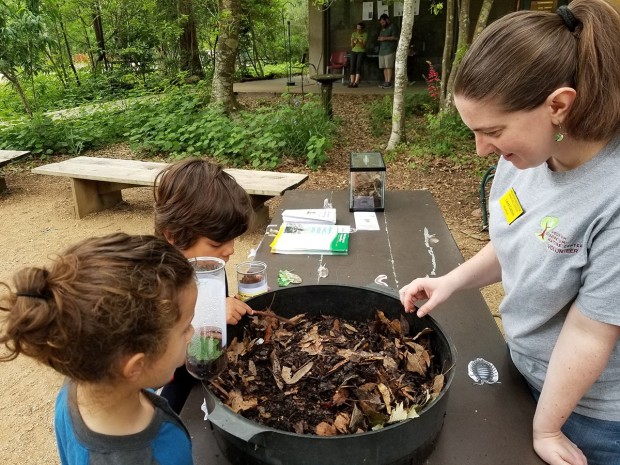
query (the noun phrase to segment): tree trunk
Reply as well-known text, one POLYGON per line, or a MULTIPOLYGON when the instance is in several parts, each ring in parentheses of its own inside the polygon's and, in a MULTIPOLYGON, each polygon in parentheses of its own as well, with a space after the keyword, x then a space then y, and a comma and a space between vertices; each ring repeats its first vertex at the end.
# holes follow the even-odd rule
POLYGON ((439 108, 443 109, 445 105, 447 86, 447 82, 450 74, 451 64, 451 59, 453 50, 454 30, 454 18, 455 0, 446 0, 446 15, 445 38, 442 60, 440 91, 440 99, 439 108))
POLYGON ((50 49, 46 47, 45 53, 53 68, 55 73, 60 81, 63 87, 67 88, 67 76, 65 71, 63 67, 62 58, 60 65, 55 61, 53 57, 50 49))
POLYGON ((261 63, 259 54, 255 35, 251 19, 249 23, 250 32, 252 47, 252 52, 254 63, 255 69, 258 76, 264 76, 263 68, 261 63))
POLYGON ((239 39, 239 28, 240 4, 241 0, 219 0, 220 8, 219 35, 217 42, 213 80, 212 85, 211 102, 223 108, 226 113, 234 111, 238 106, 233 91, 234 71, 239 39))
POLYGON ((404 0, 402 24, 396 55, 395 74, 395 82, 393 103, 392 124, 392 130, 389 141, 387 145, 387 150, 393 150, 404 138, 405 108, 405 93, 408 85, 407 72, 407 59, 414 21, 414 12, 415 0, 404 0))
POLYGON ((444 105, 441 109, 442 112, 453 113, 456 111, 454 104, 454 86, 456 75, 462 59, 468 48, 470 0, 461 0, 461 3, 459 13, 459 22, 458 26, 459 30, 458 37, 457 49, 451 68, 447 84, 444 105))
POLYGON ((60 17, 59 19, 59 23, 64 40, 65 45, 67 52, 70 65, 74 74, 75 79, 78 86, 82 86, 73 60, 72 53, 65 28, 64 23, 60 17))
POLYGON ((483 0, 481 7, 479 16, 476 25, 472 42, 473 43, 484 29, 487 25, 489 16, 494 2, 494 0, 483 0))
POLYGON ((48 44, 46 51, 48 58, 56 70, 56 72, 65 87, 68 83, 69 79, 66 71, 65 66, 62 48, 60 41, 61 34, 59 30, 57 22, 53 21, 54 40, 48 44), (58 64, 56 64, 53 58, 53 54, 54 52, 58 53, 58 64), (53 45, 54 49, 51 49, 53 45))
POLYGON ((94 3, 92 6, 93 9, 92 13, 93 23, 93 27, 97 44, 98 54, 97 63, 103 62, 106 70, 108 69, 108 62, 106 54, 105 39, 102 20, 100 7, 98 3, 94 3))
POLYGON ((180 57, 180 67, 182 71, 186 71, 189 76, 195 76, 204 77, 204 73, 200 61, 198 41, 196 25, 192 0, 180 0, 178 4, 179 14, 184 15, 186 18, 181 36, 179 37, 180 57))
POLYGON ((14 87, 19 95, 25 110, 28 115, 32 117, 33 113, 30 105, 23 90, 16 73, 9 69, 0 69, 0 71, 14 87))
POLYGON ((85 41, 86 45, 87 45, 89 61, 91 66, 91 70, 94 74, 97 68, 95 60, 92 51, 92 47, 88 33, 88 29, 85 21, 80 12, 78 12, 78 16, 84 33, 85 41))

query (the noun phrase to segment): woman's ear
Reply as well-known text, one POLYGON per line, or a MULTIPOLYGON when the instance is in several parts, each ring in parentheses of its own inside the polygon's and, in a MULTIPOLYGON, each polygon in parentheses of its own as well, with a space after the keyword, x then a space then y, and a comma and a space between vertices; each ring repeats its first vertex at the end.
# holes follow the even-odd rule
POLYGON ((135 380, 140 377, 143 372, 146 365, 145 354, 143 353, 138 353, 128 357, 123 363, 121 369, 122 374, 126 379, 131 380, 135 380))
POLYGON ((546 103, 549 109, 553 124, 558 125, 562 123, 566 117, 576 97, 576 92, 574 88, 570 87, 562 87, 557 89, 548 96, 546 103))

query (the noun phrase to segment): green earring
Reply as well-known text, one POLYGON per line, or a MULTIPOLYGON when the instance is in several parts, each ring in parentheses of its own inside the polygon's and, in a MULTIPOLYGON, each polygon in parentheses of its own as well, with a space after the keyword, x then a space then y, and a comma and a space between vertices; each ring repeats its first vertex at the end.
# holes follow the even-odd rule
POLYGON ((562 142, 566 134, 563 130, 561 123, 558 123, 559 129, 559 130, 555 135, 555 141, 558 142, 562 142))

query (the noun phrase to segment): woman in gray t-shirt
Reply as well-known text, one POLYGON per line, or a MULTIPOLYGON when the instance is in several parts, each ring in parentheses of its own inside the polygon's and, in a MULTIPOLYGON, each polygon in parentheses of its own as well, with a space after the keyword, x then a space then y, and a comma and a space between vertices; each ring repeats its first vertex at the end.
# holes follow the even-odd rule
POLYGON ((533 422, 533 447, 542 459, 551 464, 620 464, 620 196, 617 187, 620 176, 620 23, 620 4, 611 0, 575 0, 555 12, 521 11, 505 16, 489 26, 467 52, 458 71, 454 92, 456 105, 465 124, 474 132, 478 154, 500 154, 490 198, 490 242, 474 257, 443 277, 416 279, 400 290, 401 301, 408 312, 417 300, 429 299, 417 312, 422 317, 459 290, 481 287, 501 280, 505 293, 500 309, 512 359, 529 384, 538 403, 533 422))

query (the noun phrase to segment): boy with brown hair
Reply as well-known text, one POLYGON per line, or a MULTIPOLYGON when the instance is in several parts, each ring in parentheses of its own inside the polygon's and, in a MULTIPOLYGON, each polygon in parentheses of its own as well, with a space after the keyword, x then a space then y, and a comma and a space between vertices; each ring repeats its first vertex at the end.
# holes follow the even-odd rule
MULTIPOLYGON (((253 214, 251 199, 244 189, 227 173, 219 166, 202 159, 192 158, 175 163, 164 169, 156 178, 154 192, 154 219, 155 235, 163 238, 176 247, 187 258, 206 256, 218 257, 227 262, 234 251, 234 240, 247 231, 253 214)), ((167 399, 175 411, 179 414, 195 381, 184 366, 176 370, 173 380, 163 388, 161 395, 167 399)), ((247 304, 233 297, 227 297, 227 324, 235 324, 247 313, 251 314, 252 310, 247 304)))

